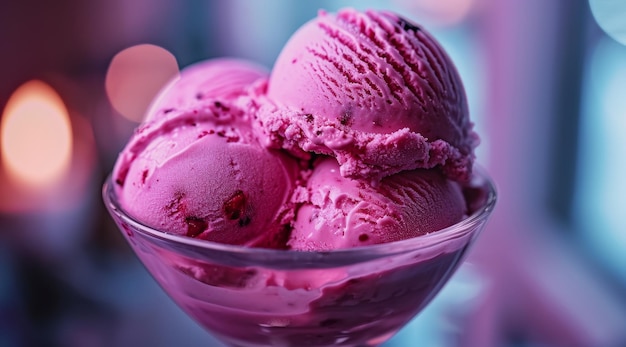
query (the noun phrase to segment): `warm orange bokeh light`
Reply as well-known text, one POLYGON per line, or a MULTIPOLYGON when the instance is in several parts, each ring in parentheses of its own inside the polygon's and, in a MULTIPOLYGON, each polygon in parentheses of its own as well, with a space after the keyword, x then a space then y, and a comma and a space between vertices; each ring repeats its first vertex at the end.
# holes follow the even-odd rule
POLYGON ((19 87, 10 98, 5 108, 0 125, 0 147, 2 158, 2 162, 8 176, 15 181, 33 188, 49 185, 59 180, 69 168, 72 152, 72 129, 67 108, 60 97, 51 86, 41 81, 32 80, 19 87))
POLYGON ((105 86, 107 95, 112 106, 123 116, 132 121, 139 122, 143 119, 144 114, 157 92, 171 79, 179 73, 176 57, 167 50, 158 46, 147 44, 143 44, 130 47, 121 51, 112 59, 107 72, 105 86))

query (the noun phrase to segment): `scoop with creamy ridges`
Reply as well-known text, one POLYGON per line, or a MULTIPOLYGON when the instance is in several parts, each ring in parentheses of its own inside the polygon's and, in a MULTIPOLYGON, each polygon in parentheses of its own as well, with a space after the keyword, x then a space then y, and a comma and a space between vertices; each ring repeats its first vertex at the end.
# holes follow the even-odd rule
POLYGON ((308 199, 299 209, 289 241, 290 248, 295 250, 316 251, 351 248, 395 241, 411 238, 444 228, 459 221, 466 214, 465 202, 460 185, 447 179, 438 171, 421 169, 406 171, 384 178, 378 186, 372 186, 363 181, 354 180, 340 176, 338 163, 332 158, 325 158, 317 163, 307 185, 308 199))
POLYGON ((461 80, 451 60, 434 38, 421 27, 390 12, 345 9, 334 14, 321 11, 317 17, 303 26, 290 38, 277 59, 268 82, 268 104, 260 116, 271 142, 304 157, 309 152, 328 154, 337 157, 343 176, 369 179, 375 182, 386 176, 405 170, 441 167, 449 178, 466 182, 470 175, 478 138, 469 119, 467 101, 461 80))

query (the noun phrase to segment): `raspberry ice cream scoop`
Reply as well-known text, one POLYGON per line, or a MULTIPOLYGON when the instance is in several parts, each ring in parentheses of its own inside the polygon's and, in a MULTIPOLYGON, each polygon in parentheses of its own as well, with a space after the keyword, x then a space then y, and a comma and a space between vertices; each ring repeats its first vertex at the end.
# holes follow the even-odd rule
POLYGON ((173 111, 168 117, 149 122, 139 129, 119 158, 113 173, 120 201, 129 214, 153 227, 166 232, 223 243, 252 246, 282 247, 294 210, 288 205, 298 171, 298 162, 281 153, 263 148, 252 133, 245 118, 232 107, 222 107, 199 107, 181 111, 173 111))
POLYGON ((145 121, 122 152, 114 169, 114 177, 121 202, 129 213, 148 224, 165 232, 229 244, 283 248, 293 214, 289 201, 298 171, 298 163, 283 153, 267 149, 260 145, 250 126, 250 115, 238 103, 257 80, 267 80, 267 70, 253 62, 230 58, 221 58, 200 62, 183 69, 180 75, 161 90, 147 112, 145 121))
POLYGON ((472 152, 478 141, 469 118, 466 96, 460 77, 450 59, 434 38, 421 27, 390 12, 378 11, 359 12, 351 9, 345 9, 334 14, 323 12, 299 29, 285 45, 272 70, 268 84, 268 97, 270 105, 265 108, 260 117, 272 140, 279 145, 301 155, 311 151, 335 156, 339 162, 343 176, 377 180, 400 171, 441 166, 447 177, 464 182, 469 178, 474 157, 472 152))
POLYGON ((308 181, 307 187, 308 193, 307 201, 299 208, 288 245, 294 250, 319 251, 357 247, 406 239, 437 231, 460 221, 467 213, 465 200, 460 185, 456 182, 446 179, 439 171, 417 169, 400 173, 383 178, 379 185, 374 187, 362 181, 349 179, 340 175, 338 163, 332 158, 327 158, 319 162, 308 181))

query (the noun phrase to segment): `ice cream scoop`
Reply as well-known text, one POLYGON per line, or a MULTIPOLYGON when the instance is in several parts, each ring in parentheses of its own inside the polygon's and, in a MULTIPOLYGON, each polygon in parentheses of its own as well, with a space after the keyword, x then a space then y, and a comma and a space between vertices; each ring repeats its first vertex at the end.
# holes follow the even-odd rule
POLYGON ((165 232, 229 244, 271 247, 281 247, 294 211, 289 202, 298 171, 298 162, 282 153, 263 148, 252 133, 244 115, 231 105, 218 107, 211 105, 174 111, 166 117, 147 123, 139 129, 120 156, 113 173, 120 202, 129 214, 153 227, 165 232))
POLYGON ((289 242, 290 247, 295 250, 318 251, 357 247, 401 240, 422 235, 442 229, 461 220, 467 212, 465 200, 459 184, 445 178, 439 171, 418 169, 404 172, 385 177, 378 186, 372 186, 364 182, 343 177, 339 172, 339 166, 334 158, 324 158, 316 166, 307 184, 307 201, 299 208, 289 242))
POLYGON ((321 11, 317 17, 300 28, 289 40, 281 52, 272 70, 268 84, 268 97, 270 104, 260 116, 271 138, 281 146, 301 155, 310 151, 336 156, 344 176, 379 180, 383 177, 405 170, 440 166, 449 178, 464 181, 469 178, 473 161, 473 150, 478 142, 469 118, 466 96, 459 74, 448 56, 436 40, 423 28, 391 12, 345 9, 334 14, 321 11))

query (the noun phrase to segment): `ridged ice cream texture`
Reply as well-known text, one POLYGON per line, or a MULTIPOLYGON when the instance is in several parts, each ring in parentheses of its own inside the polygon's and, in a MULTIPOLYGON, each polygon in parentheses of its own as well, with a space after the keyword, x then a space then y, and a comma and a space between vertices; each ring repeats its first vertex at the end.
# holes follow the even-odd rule
POLYGON ((384 178, 378 186, 372 186, 363 181, 349 179, 340 175, 337 161, 331 158, 323 158, 316 166, 307 184, 307 200, 300 208, 291 235, 289 245, 292 249, 308 251, 328 250, 350 248, 397 241, 423 235, 449 226, 462 219, 466 211, 464 198, 460 185, 447 179, 437 171, 417 169, 403 172, 384 178))
POLYGON ((461 220, 466 210, 460 186, 470 175, 477 138, 469 119, 464 90, 454 66, 437 42, 421 28, 391 13, 346 9, 334 14, 323 12, 296 32, 284 48, 271 72, 250 61, 228 58, 212 59, 189 66, 158 94, 147 113, 145 122, 140 126, 118 158, 113 174, 122 205, 130 215, 159 230, 221 243, 311 251, 353 247, 400 240, 439 230, 461 220))
POLYGON ((301 155, 311 151, 335 156, 339 162, 343 176, 376 180, 401 171, 439 166, 452 179, 466 181, 470 175, 478 138, 470 121, 466 96, 459 74, 447 54, 432 36, 419 26, 390 12, 378 11, 361 12, 351 9, 344 9, 335 14, 321 11, 318 16, 301 27, 289 40, 281 52, 272 70, 268 87, 268 99, 276 104, 268 106, 261 118, 272 139, 281 146, 301 155))

